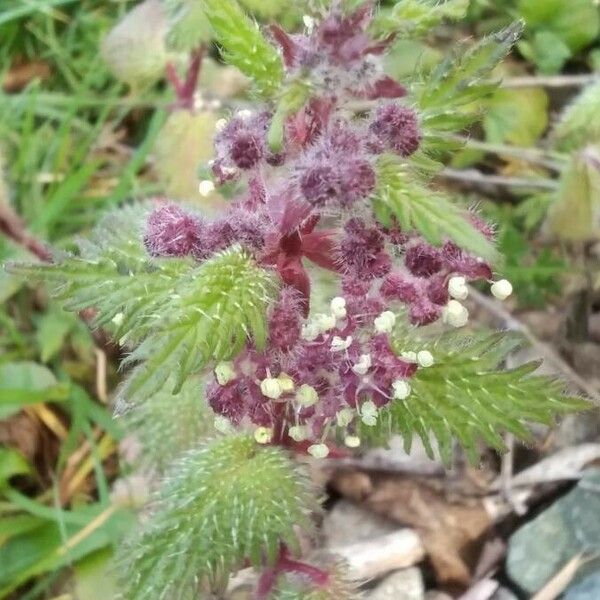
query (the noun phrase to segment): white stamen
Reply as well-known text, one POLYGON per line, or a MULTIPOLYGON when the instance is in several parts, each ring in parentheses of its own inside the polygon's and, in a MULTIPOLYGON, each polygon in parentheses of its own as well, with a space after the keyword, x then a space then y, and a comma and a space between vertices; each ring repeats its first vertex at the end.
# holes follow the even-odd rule
POLYGON ((234 431, 234 429, 230 421, 225 417, 221 415, 216 415, 214 421, 214 428, 221 433, 228 434, 234 431))
POLYGON ((459 276, 451 277, 448 283, 448 290, 451 297, 457 300, 465 300, 468 296, 469 291, 467 286, 465 277, 459 276))
POLYGON ((318 394, 314 387, 307 384, 302 384, 298 389, 296 393, 296 400, 303 406, 311 406, 317 403, 319 399, 318 394))
POLYGON ((306 341, 312 342, 319 336, 321 332, 320 328, 315 322, 309 322, 304 324, 303 323, 301 337, 306 341))
POLYGON ((236 378, 236 374, 233 363, 230 361, 224 361, 217 364, 214 370, 215 377, 220 386, 224 386, 236 378))
POLYGON ((215 190, 215 186, 212 180, 203 180, 199 182, 198 190, 199 194, 203 197, 207 197, 215 190))
POLYGON ((417 352, 417 361, 420 366, 424 368, 430 367, 435 363, 432 353, 426 350, 417 352))
POLYGON ((350 335, 344 339, 338 336, 334 336, 331 342, 331 348, 333 352, 342 352, 348 349, 352 343, 353 339, 350 335))
POLYGON ((503 279, 493 283, 491 287, 491 292, 493 296, 500 300, 505 300, 511 295, 513 291, 513 286, 507 279, 503 279))
POLYGON ((369 400, 363 403, 360 409, 361 415, 361 419, 364 424, 368 426, 375 426, 377 421, 378 410, 374 402, 369 400))
POLYGON ((342 297, 336 297, 331 300, 330 306, 332 315, 338 319, 342 319, 346 317, 347 313, 346 306, 346 300, 342 297))
POLYGON ((355 413, 352 409, 348 408, 342 408, 336 415, 336 422, 339 427, 345 427, 349 425, 354 419, 355 413))
POLYGON ((223 130, 227 124, 227 120, 225 118, 221 118, 216 121, 215 125, 215 129, 218 133, 219 132, 223 130))
POLYGON ((308 453, 315 458, 320 459, 326 458, 329 453, 329 448, 324 444, 314 444, 308 447, 308 453))
POLYGON ((288 432, 290 436, 294 441, 299 442, 306 440, 308 437, 308 431, 307 427, 303 426, 291 426, 288 432))
POLYGON ((393 398, 399 400, 404 400, 410 395, 411 391, 411 387, 409 383, 403 380, 397 380, 392 383, 393 394, 393 398))
POLYGON ((467 324, 469 317, 469 310, 456 300, 450 300, 447 305, 443 310, 442 317, 444 322, 452 326, 457 328, 465 326, 467 324))
POLYGON ((390 333, 395 325, 396 317, 394 313, 390 311, 385 311, 376 318, 374 322, 376 331, 379 333, 390 333))
POLYGON ((267 444, 272 441, 273 435, 273 431, 271 428, 263 427, 258 427, 254 433, 254 437, 257 443, 262 444, 267 444))
POLYGON ((237 112, 237 116, 240 118, 245 119, 250 118, 252 115, 253 114, 251 110, 247 109, 242 109, 237 112))
POLYGON ((360 438, 357 436, 349 435, 345 437, 344 442, 347 447, 352 448, 357 448, 360 446, 361 442, 360 438))
POLYGON ((355 373, 359 375, 365 375, 370 368, 372 363, 370 354, 364 354, 360 356, 359 361, 351 368, 355 373))
POLYGON ((295 386, 294 387, 294 382, 292 378, 286 373, 281 373, 277 379, 281 387, 283 393, 288 393, 293 391, 295 386))
POLYGON ((269 377, 261 381, 260 388, 263 395, 271 399, 278 399, 282 395, 283 391, 280 383, 277 379, 269 377))

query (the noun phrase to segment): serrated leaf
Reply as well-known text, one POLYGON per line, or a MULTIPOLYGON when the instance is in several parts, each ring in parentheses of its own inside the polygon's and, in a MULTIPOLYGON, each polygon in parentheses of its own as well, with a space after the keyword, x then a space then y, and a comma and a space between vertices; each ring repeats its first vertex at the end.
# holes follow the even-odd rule
POLYGON ((395 340, 395 349, 399 352, 409 347, 428 348, 435 358, 435 364, 431 367, 419 370, 411 380, 412 394, 405 400, 392 402, 388 409, 381 411, 377 428, 364 428, 363 435, 376 437, 396 432, 403 436, 406 449, 410 450, 414 434, 420 437, 428 454, 433 457, 436 450, 431 440, 436 440, 438 453, 447 464, 451 460, 452 440, 457 439, 473 462, 477 462, 479 441, 485 441, 490 447, 500 450, 504 448, 502 432, 510 432, 520 439, 528 440, 530 435, 525 423, 534 422, 550 425, 557 414, 589 408, 589 404, 581 399, 564 397, 562 383, 547 377, 532 375, 539 363, 531 363, 515 369, 499 371, 498 367, 507 355, 523 342, 516 334, 499 334, 472 337, 460 332, 444 335, 432 341, 417 337, 412 339, 404 330, 395 340))
POLYGON ((281 543, 297 548, 294 524, 309 528, 308 513, 314 506, 309 482, 283 451, 273 447, 259 447, 252 438, 235 436, 218 440, 188 453, 175 463, 158 494, 155 514, 138 536, 125 548, 122 556, 124 596, 129 600, 182 598, 198 587, 199 582, 214 584, 245 563, 246 558, 257 568, 267 562, 267 557, 276 557, 281 543))
POLYGON ((253 81, 259 93, 265 96, 270 96, 277 92, 283 79, 283 64, 279 53, 263 36, 258 25, 249 18, 234 0, 204 0, 203 4, 205 13, 217 41, 222 48, 225 60, 238 68, 253 81))
POLYGON ((466 212, 454 204, 440 192, 433 192, 411 177, 393 157, 383 156, 377 165, 378 175, 378 186, 374 195, 374 209, 379 220, 384 224, 389 225, 393 217, 397 220, 401 227, 408 230, 418 230, 431 244, 440 245, 449 238, 462 248, 494 264, 500 258, 493 244, 468 221, 466 212))
POLYGON ((522 22, 515 22, 504 30, 484 38, 473 46, 460 48, 449 54, 415 90, 417 103, 422 113, 422 123, 426 146, 438 144, 443 147, 444 140, 439 138, 440 133, 460 130, 477 118, 481 105, 475 102, 490 97, 497 87, 497 83, 490 79, 490 75, 496 66, 508 53, 521 34, 523 27, 522 22))
POLYGON ((212 360, 227 360, 239 353, 250 338, 258 349, 262 349, 266 342, 267 333, 266 314, 268 305, 274 298, 277 288, 273 275, 260 267, 240 247, 233 247, 210 258, 191 271, 176 289, 166 310, 156 315, 148 335, 126 360, 125 364, 143 361, 132 373, 121 392, 121 397, 128 403, 163 389, 169 377, 175 376, 174 393, 178 392, 188 377, 202 369, 212 360))
POLYGON ((401 0, 388 9, 382 9, 376 16, 370 28, 371 33, 379 38, 394 34, 401 38, 409 38, 423 35, 446 19, 457 20, 464 18, 471 0, 447 0, 440 2, 432 0, 401 0))

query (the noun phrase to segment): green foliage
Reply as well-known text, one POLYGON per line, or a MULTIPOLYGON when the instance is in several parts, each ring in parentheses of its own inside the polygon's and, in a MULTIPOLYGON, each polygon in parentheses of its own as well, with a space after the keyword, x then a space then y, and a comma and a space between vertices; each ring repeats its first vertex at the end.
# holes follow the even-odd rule
POLYGON ((586 87, 562 113, 552 133, 556 147, 561 150, 571 151, 581 148, 587 144, 600 143, 600 81, 586 87))
POLYGON ((474 103, 489 96, 498 85, 489 79, 492 70, 508 53, 521 34, 523 27, 522 22, 516 22, 503 30, 487 37, 467 48, 462 47, 449 54, 418 87, 416 91, 416 101, 422 113, 422 122, 424 130, 426 147, 430 150, 445 148, 443 134, 462 129, 477 117, 477 108, 482 105, 474 103))
POLYGON ((377 426, 373 428, 362 426, 361 436, 385 439, 394 433, 401 433, 408 453, 415 434, 420 437, 428 454, 433 457, 435 453, 432 438, 436 440, 439 453, 446 463, 450 463, 453 440, 457 440, 466 451, 471 461, 476 462, 478 457, 477 443, 481 441, 498 450, 505 449, 501 433, 507 431, 524 440, 531 438, 524 422, 535 422, 550 425, 556 414, 588 408, 589 404, 577 398, 568 398, 563 395, 563 384, 544 376, 531 375, 540 363, 530 363, 514 369, 498 371, 500 364, 508 355, 522 344, 521 336, 504 333, 469 336, 462 332, 446 334, 434 339, 427 339, 424 332, 404 329, 396 332, 394 344, 397 353, 426 349, 434 355, 435 363, 432 367, 420 369, 410 381, 413 393, 405 400, 392 402, 388 408, 380 412, 377 426))
POLYGON ((226 582, 229 573, 242 566, 247 558, 256 567, 275 561, 282 542, 296 549, 297 541, 293 526, 309 527, 308 512, 315 506, 310 494, 310 483, 283 451, 275 448, 258 446, 252 438, 235 436, 217 440, 203 447, 190 451, 174 464, 171 475, 167 477, 159 494, 156 510, 150 522, 139 535, 124 551, 122 556, 124 597, 130 600, 183 598, 202 581, 217 589, 226 582))
POLYGON ((422 36, 445 19, 459 20, 465 17, 470 0, 446 0, 439 2, 432 0, 401 0, 388 9, 384 7, 377 15, 372 24, 371 29, 374 35, 382 37, 394 34, 402 38, 422 36))
POLYGON ((234 0, 204 0, 203 4, 205 12, 217 42, 221 45, 225 60, 238 68, 253 81, 260 95, 271 96, 279 90, 283 77, 283 64, 278 52, 263 36, 257 24, 248 17, 234 0))
POLYGON ((12 265, 13 272, 52 283, 54 292, 68 310, 76 311, 92 307, 97 311, 95 324, 108 326, 121 344, 139 345, 126 359, 125 364, 142 361, 133 371, 122 391, 124 401, 141 401, 163 388, 171 375, 175 374, 175 391, 179 390, 188 376, 201 370, 211 359, 224 360, 236 355, 250 336, 259 349, 264 345, 266 337, 266 309, 276 290, 273 277, 260 267, 240 248, 232 248, 197 266, 193 261, 174 259, 152 260, 141 243, 141 225, 146 208, 127 207, 108 216, 96 229, 89 240, 80 242, 80 255, 68 255, 49 265, 12 265))
POLYGON ((560 185, 554 201, 550 207, 547 221, 549 228, 559 239, 573 241, 584 241, 596 238, 600 232, 598 225, 598 216, 600 209, 600 172, 598 168, 600 161, 600 149, 596 147, 589 147, 574 155, 561 174, 560 185))
POLYGON ((374 206, 377 217, 384 224, 388 225, 394 217, 404 230, 417 230, 433 245, 441 245, 448 237, 462 247, 491 262, 497 262, 499 257, 493 244, 469 223, 467 212, 455 204, 441 192, 433 192, 418 181, 400 165, 395 157, 383 156, 378 163, 378 185, 374 197, 374 206))

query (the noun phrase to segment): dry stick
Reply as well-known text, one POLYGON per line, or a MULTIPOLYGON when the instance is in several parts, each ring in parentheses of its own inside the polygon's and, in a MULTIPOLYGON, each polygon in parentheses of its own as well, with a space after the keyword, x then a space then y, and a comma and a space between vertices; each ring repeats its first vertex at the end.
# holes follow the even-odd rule
POLYGON ((600 392, 593 386, 586 381, 563 359, 558 354, 555 350, 537 338, 525 324, 518 320, 500 304, 482 294, 474 288, 470 287, 470 297, 479 305, 505 323, 508 328, 522 333, 529 342, 539 351, 542 356, 552 364, 569 380, 578 388, 587 394, 594 405, 600 408, 600 392))
POLYGON ((556 190, 558 187, 558 183, 551 180, 540 178, 522 178, 491 175, 487 175, 475 169, 463 170, 448 168, 443 168, 437 175, 437 176, 450 180, 476 185, 514 187, 528 189, 535 189, 556 190))
POLYGON ((567 87, 577 87, 584 86, 597 81, 600 81, 600 77, 596 74, 581 74, 579 75, 536 76, 528 76, 508 78, 502 81, 502 87, 507 88, 519 88, 542 87, 554 88, 567 87))

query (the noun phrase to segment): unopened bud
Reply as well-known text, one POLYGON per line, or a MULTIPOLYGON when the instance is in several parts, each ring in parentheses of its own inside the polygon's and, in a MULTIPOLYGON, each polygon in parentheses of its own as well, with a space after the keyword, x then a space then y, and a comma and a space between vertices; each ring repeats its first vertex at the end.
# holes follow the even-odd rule
POLYGON ((224 386, 236 378, 236 374, 233 363, 229 361, 224 361, 217 364, 214 370, 215 377, 220 386, 224 386))
POLYGON ((272 399, 278 399, 282 395, 283 391, 280 383, 277 379, 273 378, 267 378, 262 381, 260 385, 261 393, 265 396, 272 399))
POLYGON ((467 286, 465 277, 459 276, 451 277, 448 283, 448 291, 451 297, 457 300, 464 300, 468 297, 469 291, 467 286))
POLYGON ((417 361, 420 366, 424 368, 431 367, 434 363, 434 358, 430 351, 425 350, 417 352, 417 361))
POLYGON ((493 283, 491 287, 491 292, 493 296, 500 300, 505 300, 511 295, 513 291, 513 286, 507 279, 503 279, 493 283))

